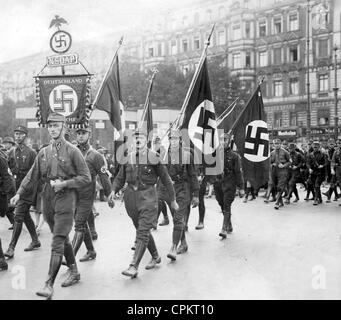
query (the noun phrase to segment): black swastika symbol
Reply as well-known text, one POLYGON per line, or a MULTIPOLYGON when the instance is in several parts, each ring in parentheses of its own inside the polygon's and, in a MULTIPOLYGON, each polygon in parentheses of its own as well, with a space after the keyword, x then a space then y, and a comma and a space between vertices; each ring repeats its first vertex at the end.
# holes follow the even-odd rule
POLYGON ((205 140, 203 135, 206 135, 210 132, 206 129, 211 129, 213 134, 211 136, 211 146, 214 146, 214 138, 215 128, 211 127, 209 124, 209 119, 213 119, 211 120, 215 121, 215 113, 214 113, 210 111, 204 109, 206 108, 201 108, 200 113, 198 120, 197 127, 201 127, 204 129, 203 134, 196 132, 194 135, 194 139, 205 141, 205 140))
POLYGON ((256 155, 262 156, 267 158, 269 154, 269 140, 265 139, 261 139, 261 134, 268 134, 268 129, 263 127, 257 127, 257 129, 255 137, 252 137, 252 132, 253 126, 248 126, 245 138, 245 144, 248 143, 253 145, 252 149, 244 147, 244 152, 245 154, 256 155), (260 145, 264 145, 263 151, 263 155, 258 154, 260 145))

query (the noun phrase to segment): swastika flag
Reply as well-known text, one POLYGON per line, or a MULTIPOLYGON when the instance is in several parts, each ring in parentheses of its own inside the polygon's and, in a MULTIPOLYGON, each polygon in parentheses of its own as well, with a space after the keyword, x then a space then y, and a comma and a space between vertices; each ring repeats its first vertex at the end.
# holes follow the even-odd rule
POLYGON ((63 114, 66 119, 66 124, 71 128, 77 128, 89 125, 89 121, 91 113, 90 94, 90 82, 91 76, 87 74, 82 75, 62 75, 40 76, 35 77, 36 87, 36 93, 37 111, 36 115, 39 125, 45 126, 48 116, 52 112, 57 112, 63 114))
POLYGON ((189 98, 187 107, 184 113, 184 117, 180 128, 188 130, 182 130, 183 134, 187 133, 188 137, 183 137, 183 145, 188 147, 193 151, 195 164, 200 164, 204 166, 206 175, 216 175, 221 173, 222 167, 220 162, 221 160, 217 155, 217 149, 219 145, 219 138, 218 134, 215 109, 214 107, 210 85, 207 62, 206 57, 201 65, 200 63, 199 66, 198 75, 194 84, 193 89, 189 98))
POLYGON ((234 142, 241 157, 245 181, 249 181, 254 188, 257 188, 263 185, 268 181, 269 173, 269 158, 270 154, 269 149, 269 136, 261 92, 260 86, 258 86, 251 98, 232 128, 232 133, 234 136, 234 142))

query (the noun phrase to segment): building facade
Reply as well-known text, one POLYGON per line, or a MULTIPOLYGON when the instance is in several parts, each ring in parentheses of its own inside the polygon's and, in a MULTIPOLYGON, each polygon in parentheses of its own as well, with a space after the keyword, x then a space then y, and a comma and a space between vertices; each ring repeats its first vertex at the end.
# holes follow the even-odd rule
MULTIPOLYGON (((208 51, 208 57, 222 56, 226 59, 223 67, 229 68, 231 73, 239 77, 243 86, 253 89, 262 78, 262 89, 267 120, 272 137, 279 137, 290 140, 303 140, 307 132, 307 111, 310 106, 311 124, 311 136, 326 137, 333 136, 334 117, 341 115, 340 109, 335 113, 335 89, 341 81, 341 39, 340 26, 341 0, 255 0, 249 1, 197 0, 179 9, 162 12, 155 18, 149 19, 143 27, 125 34, 125 44, 122 48, 121 59, 140 63, 142 69, 147 69, 160 63, 176 64, 184 74, 196 67, 208 36, 214 23, 215 25, 208 51), (308 86, 310 91, 310 103, 308 103, 308 86)), ((3 97, 7 96, 14 100, 19 100, 34 92, 34 82, 32 78, 38 71, 47 54, 44 53, 0 65, 0 105, 3 97)), ((107 44, 112 42, 112 38, 120 38, 118 33, 111 38, 96 39, 96 43, 81 43, 74 47, 83 62, 91 72, 95 73, 94 87, 98 86, 110 61, 113 49, 107 44)), ((156 122, 163 132, 176 115, 172 110, 169 120, 162 117, 156 122)), ((130 112, 127 122, 131 126, 138 121, 138 110, 130 112)), ((107 121, 103 118, 95 121, 107 121)))

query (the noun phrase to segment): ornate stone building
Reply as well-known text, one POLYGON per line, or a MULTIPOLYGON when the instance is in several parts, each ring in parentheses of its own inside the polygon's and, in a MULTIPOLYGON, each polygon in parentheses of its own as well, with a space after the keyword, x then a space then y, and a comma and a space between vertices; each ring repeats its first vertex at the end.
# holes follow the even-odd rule
MULTIPOLYGON (((181 8, 162 12, 155 18, 146 17, 146 24, 138 30, 133 30, 125 34, 125 43, 121 52, 122 58, 140 63, 142 68, 149 68, 161 62, 176 64, 184 74, 196 66, 208 35, 213 25, 215 26, 207 56, 225 56, 225 63, 222 67, 229 68, 232 73, 239 76, 243 86, 254 88, 260 79, 264 79, 262 89, 269 127, 273 137, 278 136, 288 139, 299 139, 306 134, 308 101, 307 88, 307 76, 309 71, 311 123, 312 135, 331 135, 335 112, 333 87, 335 86, 334 61, 334 53, 337 53, 337 88, 341 80, 341 39, 340 26, 341 0, 238 0, 197 0, 181 8), (306 45, 309 39, 309 51, 306 45)), ((8 96, 15 100, 23 99, 34 90, 33 76, 38 72, 47 54, 40 54, 0 65, 0 104, 2 96, 8 96)), ((119 33, 110 37, 104 37, 93 43, 79 43, 74 49, 91 73, 96 71, 95 83, 101 80, 112 55, 112 47, 113 39, 119 39, 119 33)), ((132 125, 137 120, 137 113, 132 112, 129 120, 132 125)), ((167 127, 169 119, 161 125, 167 127)), ((172 112, 172 117, 177 113, 172 112)))

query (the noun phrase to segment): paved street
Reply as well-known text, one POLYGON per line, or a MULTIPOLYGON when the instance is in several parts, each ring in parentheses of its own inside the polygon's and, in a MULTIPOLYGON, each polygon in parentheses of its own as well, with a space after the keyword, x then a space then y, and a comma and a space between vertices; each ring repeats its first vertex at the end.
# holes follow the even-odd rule
MULTIPOLYGON (((54 299, 230 299, 341 299, 341 209, 336 202, 315 206, 302 200, 279 211, 274 210, 273 204, 264 204, 261 197, 244 205, 239 197, 233 204, 233 218, 234 232, 226 241, 221 241, 218 235, 222 221, 222 215, 214 198, 206 200, 207 212, 204 230, 195 230, 198 214, 197 209, 192 210, 187 234, 189 250, 186 254, 179 256, 175 263, 170 263, 166 256, 171 244, 171 225, 160 227, 153 232, 163 261, 156 269, 148 271, 143 268, 151 258, 147 251, 141 263, 138 278, 132 280, 121 275, 121 271, 128 266, 132 253, 130 248, 134 241, 134 230, 122 203, 118 202, 113 210, 108 208, 106 203, 96 202, 101 215, 95 219, 99 238, 95 243, 98 256, 95 261, 78 264, 81 274, 81 282, 73 287, 61 288, 60 284, 66 277, 66 267, 62 267, 55 284, 55 292, 54 299)), ((33 252, 23 252, 30 240, 28 233, 25 228, 19 241, 14 258, 9 264, 9 271, 0 273, 0 299, 41 299, 34 294, 44 283, 48 268, 51 236, 46 224, 41 234, 42 248, 33 252)), ((11 233, 6 219, 0 219, 0 230, 4 248, 7 249, 11 233)), ((83 246, 79 252, 78 259, 86 252, 83 246)), ((304 198, 303 190, 299 197, 304 198)))

